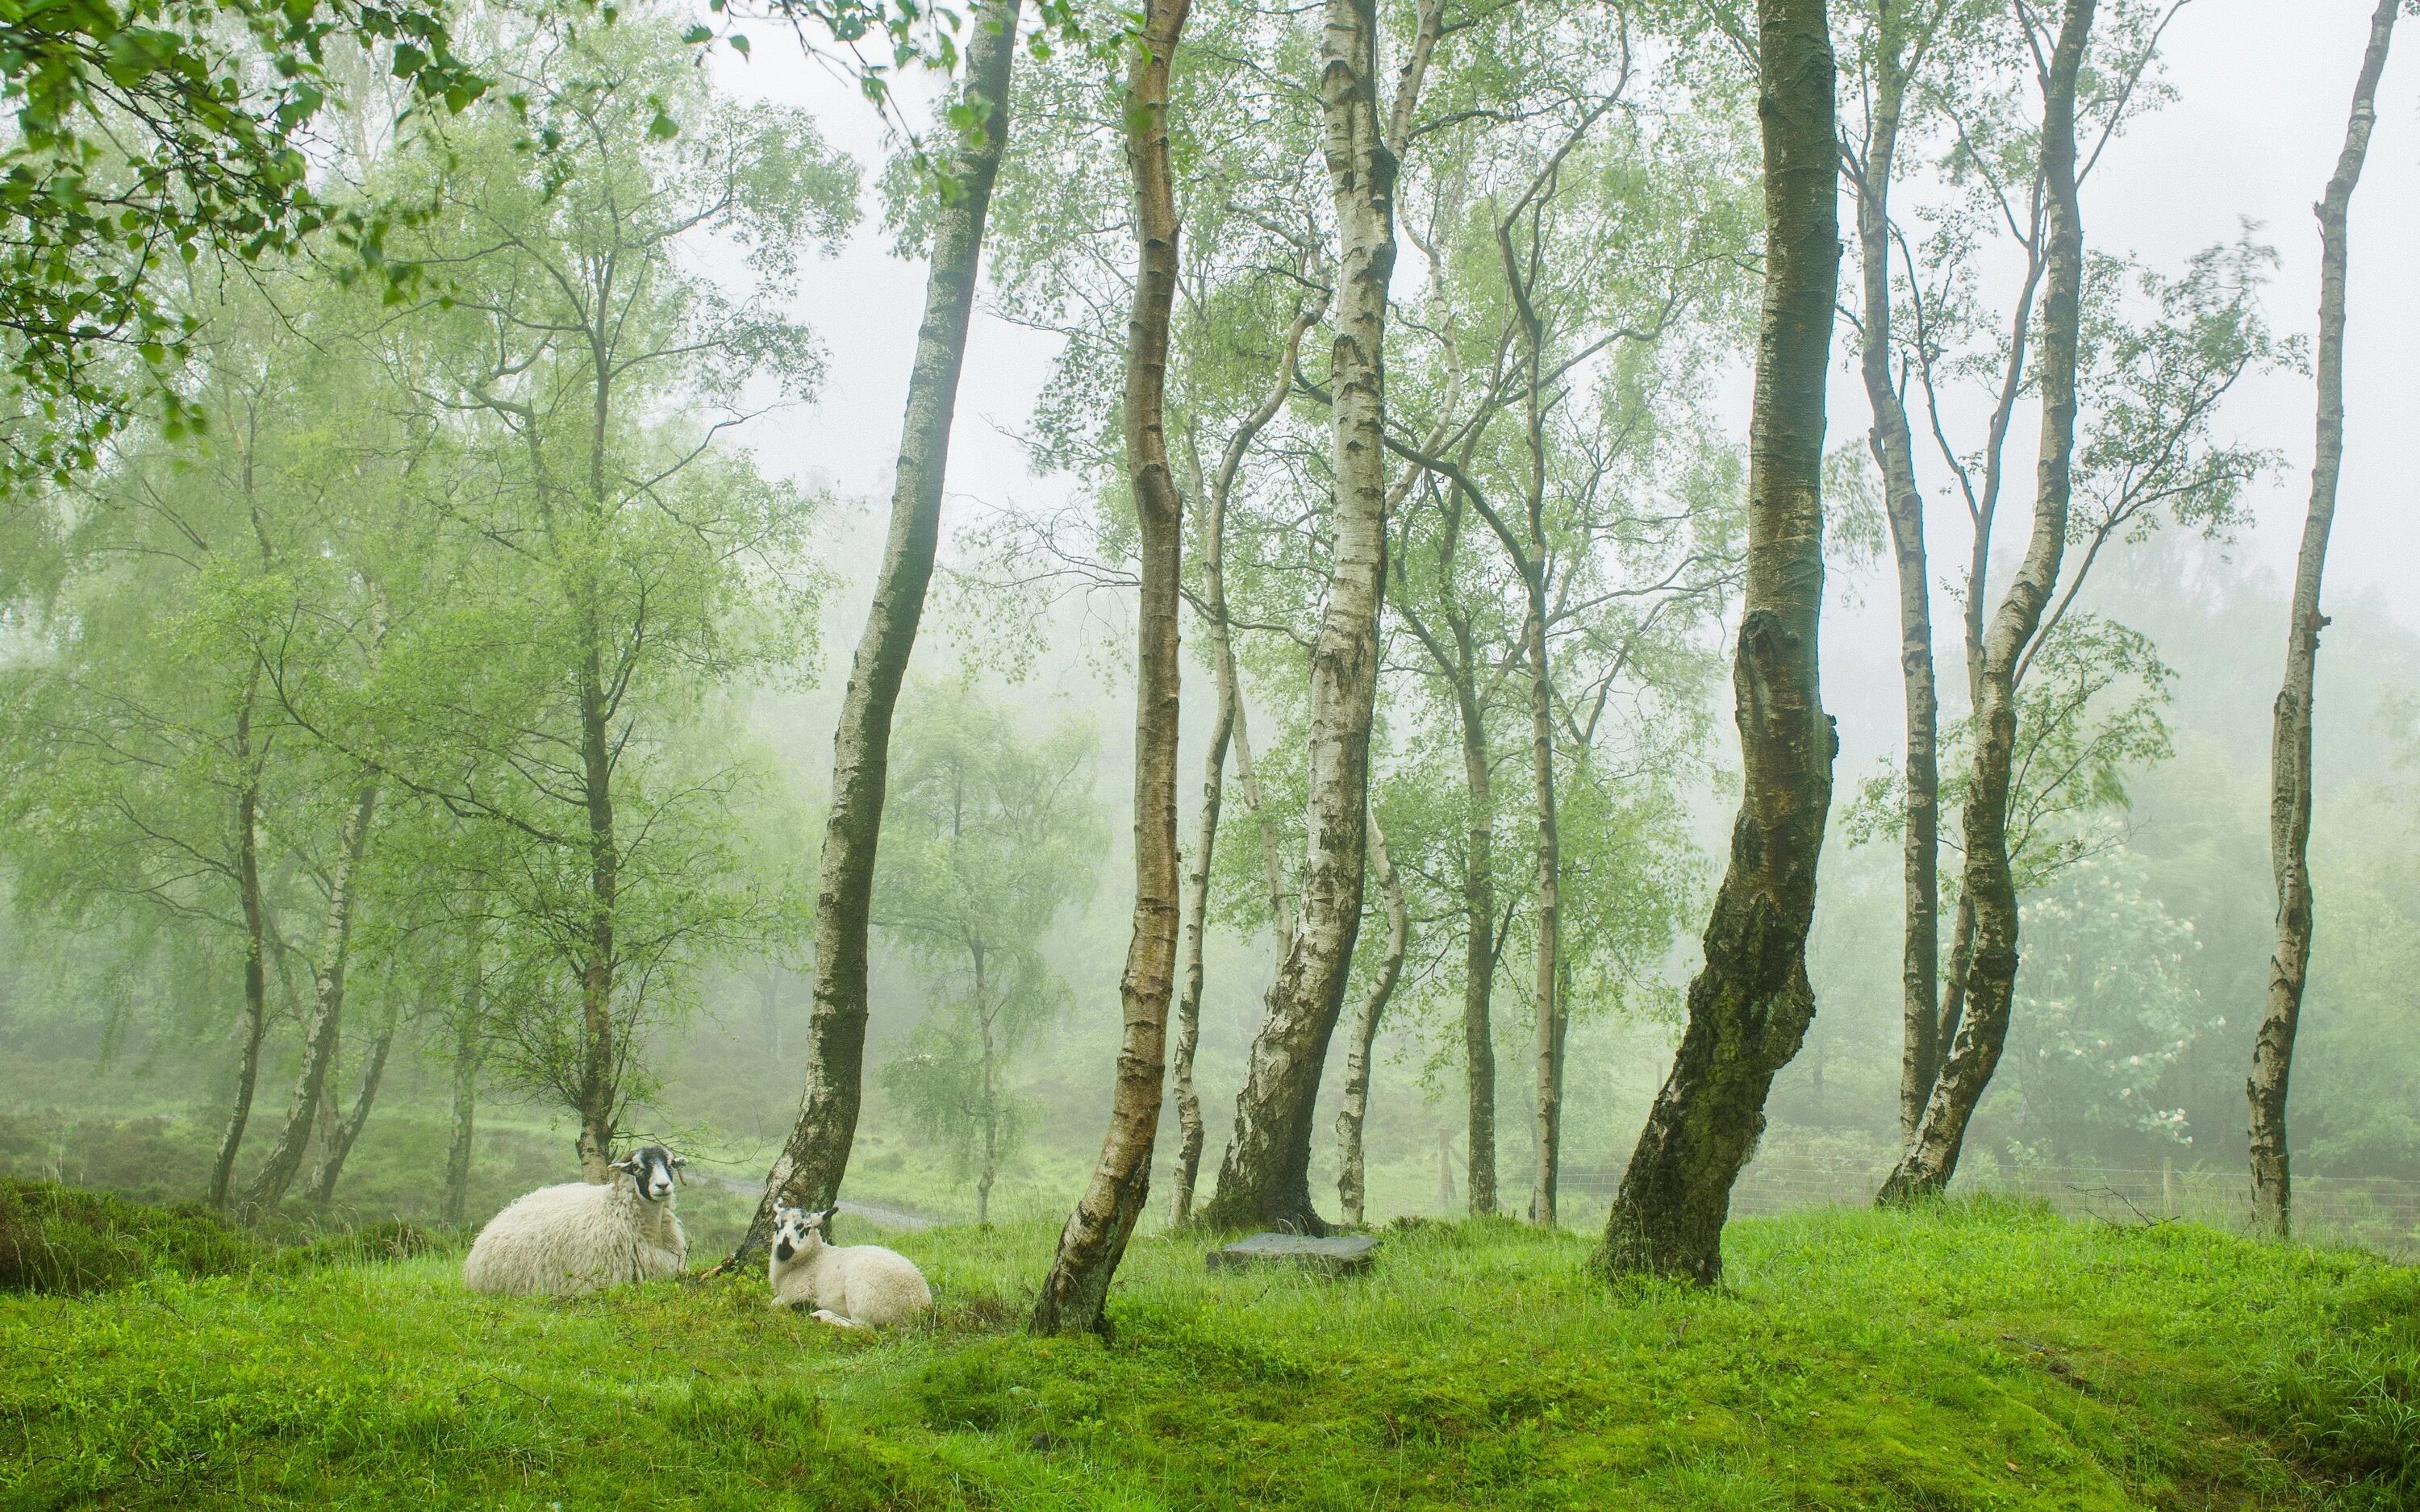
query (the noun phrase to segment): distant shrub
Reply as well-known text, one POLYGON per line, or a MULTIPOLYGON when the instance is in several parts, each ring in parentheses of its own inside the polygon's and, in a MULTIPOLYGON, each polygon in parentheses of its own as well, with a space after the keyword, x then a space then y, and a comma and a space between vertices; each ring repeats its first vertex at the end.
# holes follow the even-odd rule
POLYGON ((460 1238, 420 1228, 398 1220, 310 1237, 307 1241, 280 1245, 271 1236, 231 1227, 208 1211, 193 1206, 168 1208, 142 1205, 120 1196, 42 1181, 0 1178, 0 1289, 70 1295, 90 1294, 164 1273, 193 1278, 265 1269, 288 1274, 328 1266, 406 1259, 460 1246, 460 1238))
POLYGON ((248 1269, 267 1253, 259 1241, 201 1211, 151 1208, 106 1194, 84 1191, 43 1181, 0 1179, 0 1288, 75 1295, 123 1285, 163 1271, 191 1278, 248 1269))

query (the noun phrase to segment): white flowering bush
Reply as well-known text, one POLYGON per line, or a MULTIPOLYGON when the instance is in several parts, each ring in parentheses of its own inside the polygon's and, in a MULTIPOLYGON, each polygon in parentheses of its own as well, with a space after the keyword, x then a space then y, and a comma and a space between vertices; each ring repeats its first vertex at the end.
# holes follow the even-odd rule
POLYGON ((2192 922, 2173 916, 2147 887, 2141 861, 2119 843, 2059 871, 2023 908, 2024 960, 2002 1082, 2018 1101, 2014 1139, 2024 1154, 2059 1159, 2123 1160, 2153 1148, 2189 1147, 2194 1138, 2182 1107, 2164 1105, 2158 1091, 2167 1072, 2205 1030, 2217 1025, 2192 980, 2187 962, 2202 948, 2192 922))

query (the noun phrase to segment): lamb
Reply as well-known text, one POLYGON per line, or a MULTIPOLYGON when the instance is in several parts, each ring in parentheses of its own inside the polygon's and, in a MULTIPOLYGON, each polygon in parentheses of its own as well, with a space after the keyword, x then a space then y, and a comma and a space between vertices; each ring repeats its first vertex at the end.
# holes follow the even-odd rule
POLYGON ((685 1163, 661 1147, 648 1145, 613 1165, 616 1175, 602 1184, 574 1182, 547 1186, 525 1195, 499 1212, 479 1233, 463 1265, 464 1285, 471 1290, 504 1294, 581 1294, 607 1286, 679 1274, 686 1258, 686 1239, 674 1208, 675 1179, 685 1163))
POLYGON ((932 1307, 932 1296, 926 1282, 912 1260, 879 1245, 831 1246, 826 1239, 830 1209, 810 1213, 792 1207, 777 1208, 768 1270, 773 1309, 810 1306, 815 1319, 838 1327, 867 1328, 905 1323, 932 1307))

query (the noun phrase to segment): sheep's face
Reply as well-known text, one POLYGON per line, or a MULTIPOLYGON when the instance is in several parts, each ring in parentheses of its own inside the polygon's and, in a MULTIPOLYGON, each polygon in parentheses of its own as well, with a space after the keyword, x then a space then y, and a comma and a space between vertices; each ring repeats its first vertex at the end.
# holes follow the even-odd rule
POLYGON ((826 1228, 830 1216, 830 1209, 810 1213, 790 1206, 776 1210, 776 1226, 772 1240, 772 1255, 777 1263, 786 1264, 801 1256, 812 1258, 826 1242, 826 1228))
POLYGON ((686 1163, 662 1147, 649 1146, 635 1150, 613 1166, 631 1177, 640 1197, 651 1202, 662 1202, 672 1197, 676 1182, 676 1176, 686 1163))

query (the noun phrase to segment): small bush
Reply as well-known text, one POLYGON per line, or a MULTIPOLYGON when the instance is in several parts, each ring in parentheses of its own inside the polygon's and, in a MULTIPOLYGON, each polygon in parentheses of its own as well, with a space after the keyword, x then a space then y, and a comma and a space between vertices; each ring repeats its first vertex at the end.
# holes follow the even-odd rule
POLYGON ((2303 1460, 2340 1485, 2377 1493, 2377 1504, 2401 1507, 2420 1504, 2420 1287, 2410 1273, 2390 1273, 2350 1303, 2339 1319, 2339 1336, 2300 1352, 2270 1373, 2264 1413, 2303 1460))
POLYGON ((266 1252, 259 1241, 203 1211, 146 1207, 107 1194, 82 1191, 48 1182, 0 1179, 0 1288, 70 1295, 84 1294, 131 1283, 163 1271, 191 1278, 242 1271, 256 1262, 266 1252))

